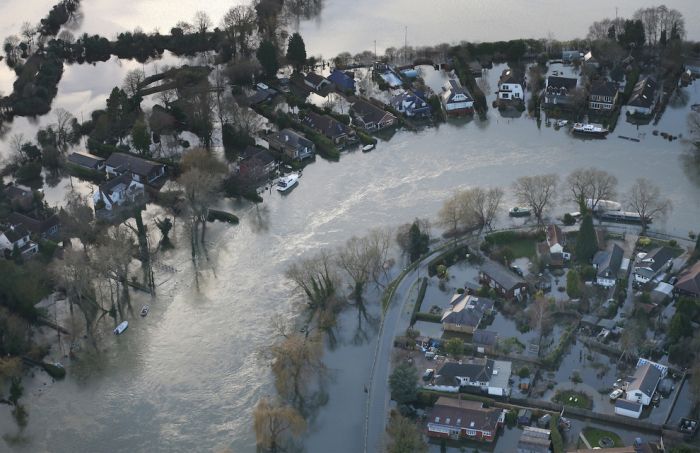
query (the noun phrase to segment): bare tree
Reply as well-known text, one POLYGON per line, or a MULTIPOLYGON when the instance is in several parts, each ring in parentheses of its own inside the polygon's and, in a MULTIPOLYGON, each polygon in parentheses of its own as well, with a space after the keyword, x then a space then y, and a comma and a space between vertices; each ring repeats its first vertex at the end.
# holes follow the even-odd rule
POLYGON ((649 222, 656 217, 662 217, 668 214, 672 208, 672 204, 670 199, 661 197, 661 189, 646 178, 638 178, 628 193, 627 198, 627 202, 629 207, 640 216, 640 220, 642 227, 642 232, 646 231, 649 222))
POLYGON ((239 5, 229 9, 225 14, 222 20, 222 25, 232 49, 233 55, 233 59, 236 60, 238 56, 238 51, 246 55, 250 55, 250 40, 254 32, 256 19, 255 10, 249 5, 239 5))
POLYGON ((125 77, 122 85, 122 89, 126 92, 129 97, 135 97, 140 91, 145 80, 145 72, 141 68, 137 68, 128 71, 125 77))
POLYGON ((276 453, 287 450, 290 444, 297 440, 306 428, 306 422, 299 412, 292 407, 274 401, 267 397, 263 397, 258 402, 253 412, 253 425, 256 436, 256 441, 258 448, 265 452, 276 453))
POLYGON ((549 300, 540 292, 538 292, 535 297, 534 302, 529 308, 528 313, 531 325, 534 326, 538 334, 538 347, 541 348, 542 340, 550 326, 551 320, 551 308, 553 304, 553 301, 549 300))
POLYGON ((544 227, 544 215, 546 210, 550 208, 554 201, 554 197, 558 182, 558 176, 554 174, 546 174, 544 175, 528 176, 520 177, 513 185, 513 189, 517 199, 521 203, 525 204, 531 208, 539 226, 544 227))
POLYGON ((75 191, 70 191, 66 196, 66 200, 64 205, 59 212, 62 227, 61 231, 64 238, 67 239, 75 237, 79 239, 83 245, 83 249, 86 253, 89 246, 96 242, 98 235, 98 230, 95 224, 94 212, 87 198, 75 191))
POLYGON ((193 24, 194 28, 197 32, 201 34, 206 33, 207 30, 212 26, 212 22, 210 18, 206 12, 200 10, 195 13, 193 20, 193 24))
POLYGON ((134 239, 129 230, 122 225, 118 225, 111 228, 108 234, 103 237, 95 251, 95 266, 97 270, 107 281, 110 294, 110 310, 119 316, 115 321, 123 320, 125 316, 125 310, 132 311, 131 302, 128 285, 129 268, 136 250, 134 239))
POLYGON ((498 214, 504 191, 500 188, 493 188, 489 189, 475 188, 474 190, 474 200, 472 205, 480 231, 485 228, 492 229, 492 225, 498 214))
POLYGON ((459 197, 459 192, 456 192, 445 200, 442 206, 438 212, 438 219, 437 224, 442 227, 445 228, 448 233, 456 233, 458 230, 463 218, 462 207, 459 197))
POLYGON ((586 169, 576 169, 568 176, 566 181, 574 201, 579 205, 579 209, 583 212, 589 209, 594 211, 601 200, 612 199, 616 196, 617 178, 604 171, 591 167, 586 169))
POLYGON ((75 118, 70 112, 62 108, 56 108, 54 112, 56 119, 56 143, 59 150, 64 154, 67 150, 69 145, 73 140, 72 124, 75 118))

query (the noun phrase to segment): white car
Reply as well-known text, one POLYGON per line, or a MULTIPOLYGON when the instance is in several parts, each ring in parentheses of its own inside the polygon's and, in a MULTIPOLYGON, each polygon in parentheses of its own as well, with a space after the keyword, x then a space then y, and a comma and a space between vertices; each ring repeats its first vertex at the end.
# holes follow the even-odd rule
POLYGON ((617 388, 611 392, 609 396, 611 400, 615 400, 622 396, 623 392, 624 391, 620 388, 617 388))

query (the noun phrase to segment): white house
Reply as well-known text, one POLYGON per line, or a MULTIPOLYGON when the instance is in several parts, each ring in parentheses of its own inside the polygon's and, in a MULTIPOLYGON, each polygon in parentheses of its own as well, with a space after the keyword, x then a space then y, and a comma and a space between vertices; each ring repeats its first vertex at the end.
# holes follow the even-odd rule
POLYGON ((116 206, 121 206, 128 202, 134 202, 138 197, 143 197, 145 193, 143 184, 137 181, 131 174, 125 173, 100 185, 98 189, 93 195, 93 202, 96 211, 103 209, 110 211, 116 206))
POLYGON ((641 414, 643 408, 642 404, 636 402, 630 401, 621 398, 615 401, 615 408, 614 410, 616 414, 633 418, 639 418, 641 414))
POLYGON ((443 88, 443 92, 441 98, 444 109, 448 115, 468 114, 473 113, 474 101, 467 89, 461 85, 457 79, 449 79, 443 88))
POLYGON ((451 362, 446 363, 437 371, 435 385, 429 385, 425 388, 439 389, 445 391, 458 391, 462 387, 471 387, 480 389, 482 392, 497 396, 506 396, 510 394, 509 380, 512 366, 511 362, 487 359, 473 359, 465 363, 451 362))
POLYGON ((0 234, 0 250, 7 250, 11 252, 14 250, 15 246, 18 248, 22 255, 27 256, 32 255, 38 252, 38 245, 30 240, 30 234, 28 230, 21 225, 12 225, 0 234))
POLYGON ((499 100, 508 101, 524 101, 524 92, 522 80, 517 78, 511 69, 505 69, 503 72, 499 80, 498 90, 497 94, 499 100))
POLYGON ((633 270, 635 281, 642 284, 648 283, 664 270, 670 266, 675 254, 671 248, 665 246, 656 248, 640 258, 635 265, 633 270))
POLYGON ((646 362, 635 370, 632 380, 627 386, 624 398, 628 401, 632 401, 646 406, 650 404, 657 386, 663 375, 659 368, 650 362, 646 362))

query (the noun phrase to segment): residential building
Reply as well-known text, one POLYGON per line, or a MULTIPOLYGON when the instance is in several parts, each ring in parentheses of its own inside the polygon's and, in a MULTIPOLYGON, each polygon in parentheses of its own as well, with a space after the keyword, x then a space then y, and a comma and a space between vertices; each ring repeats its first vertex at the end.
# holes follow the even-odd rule
POLYGON ((354 73, 350 71, 342 71, 335 68, 328 77, 327 79, 333 83, 338 91, 341 91, 347 93, 355 93, 355 82, 354 73))
POLYGON ((23 225, 9 225, 0 234, 0 250, 6 251, 6 253, 12 253, 16 247, 24 258, 38 253, 38 245, 31 241, 29 232, 23 225))
POLYGON ((582 59, 583 55, 581 51, 577 50, 563 50, 562 53, 562 62, 566 64, 570 64, 576 61, 580 61, 582 59))
POLYGON ((517 453, 552 453, 551 431, 547 429, 525 426, 519 440, 517 447, 517 453))
POLYGON ((477 358, 464 362, 447 362, 438 370, 435 379, 436 385, 426 387, 458 392, 462 388, 470 388, 476 391, 496 396, 508 396, 510 392, 510 378, 512 366, 511 362, 481 358, 477 358))
POLYGON ((74 152, 67 157, 67 161, 71 164, 90 170, 95 171, 102 171, 105 167, 105 159, 88 153, 74 152))
POLYGON ((494 442, 498 429, 504 425, 506 410, 494 407, 484 408, 482 402, 440 397, 433 407, 427 414, 427 436, 437 438, 464 439, 488 442, 494 442))
POLYGON ((391 99, 390 103, 393 108, 407 117, 416 119, 425 118, 429 118, 431 115, 431 109, 430 107, 424 98, 422 93, 419 93, 409 90, 395 96, 391 99))
POLYGON ((548 76, 546 82, 544 93, 544 101, 546 106, 565 106, 571 103, 572 99, 571 95, 578 85, 578 79, 558 76, 548 76))
POLYGON ((455 115, 472 114, 474 109, 474 101, 468 90, 460 84, 459 80, 452 78, 450 78, 443 88, 441 99, 443 107, 448 115, 455 115))
POLYGON ((472 333, 476 330, 484 316, 493 310, 494 303, 491 299, 476 297, 471 295, 455 293, 450 303, 450 307, 443 313, 441 320, 443 330, 468 333, 472 333))
POLYGON ((636 114, 641 115, 650 115, 655 107, 657 100, 657 83, 652 77, 648 76, 636 82, 626 106, 626 112, 632 115, 636 114))
POLYGON ((584 66, 588 67, 589 68, 598 69, 600 65, 598 61, 593 54, 592 51, 589 51, 584 55, 583 60, 584 66))
POLYGON ((609 112, 613 110, 617 101, 619 92, 617 83, 603 80, 597 80, 592 83, 589 93, 589 109, 592 110, 602 112, 609 112))
POLYGON ((691 74, 695 76, 700 76, 700 59, 696 58, 685 58, 684 63, 684 67, 688 72, 689 70, 691 74))
POLYGON ((524 102, 524 77, 519 73, 517 73, 510 69, 504 69, 499 79, 497 97, 499 101, 508 102, 516 101, 517 102, 524 102))
POLYGON ((663 271, 668 269, 675 255, 674 250, 667 246, 663 246, 654 249, 639 259, 635 265, 633 270, 635 281, 638 283, 643 284, 647 283, 653 279, 663 271))
POLYGON ((498 340, 498 336, 497 332, 488 330, 477 329, 473 333, 472 342, 476 348, 478 353, 490 353, 494 351, 496 347, 498 340))
POLYGON ((342 145, 352 136, 354 136, 354 132, 350 127, 343 123, 328 115, 322 115, 309 110, 301 121, 314 130, 327 138, 337 145, 342 145))
POLYGON ((304 78, 304 84, 315 91, 321 91, 324 87, 332 85, 332 82, 324 77, 314 72, 309 72, 304 78))
POLYGON ((509 300, 517 299, 522 301, 526 296, 528 286, 524 279, 502 265, 494 261, 487 259, 481 267, 479 275, 480 282, 492 288, 501 296, 509 300))
POLYGON ((5 185, 4 194, 10 202, 13 208, 19 208, 23 210, 27 210, 31 208, 34 201, 34 194, 32 190, 15 184, 5 185))
POLYGON ((680 275, 674 287, 675 291, 682 295, 694 297, 700 297, 700 260, 681 274, 680 275))
POLYGON ((546 241, 549 248, 550 255, 551 254, 563 253, 563 249, 565 242, 565 238, 563 233, 560 227, 554 224, 547 225, 546 234, 546 241))
POLYGON ((615 243, 611 251, 598 251, 594 256, 593 261, 593 265, 596 270, 596 285, 607 287, 612 287, 616 284, 624 255, 624 250, 615 243))
POLYGON ((307 158, 313 157, 315 150, 315 144, 301 134, 290 129, 284 129, 281 131, 270 134, 267 138, 270 149, 280 152, 290 159, 300 161, 307 158))
POLYGON ((615 402, 615 408, 614 410, 615 414, 621 415, 633 418, 639 418, 641 414, 643 407, 641 403, 636 402, 627 400, 622 398, 618 398, 615 402))
POLYGON ((637 367, 633 376, 626 389, 625 396, 625 400, 636 402, 646 406, 650 404, 655 391, 659 382, 663 376, 661 371, 653 364, 648 362, 637 367))
POLYGON ((397 118, 392 114, 378 107, 372 103, 364 99, 360 99, 352 105, 351 112, 355 124, 367 131, 374 131, 397 125, 397 118))
POLYGON ((130 173, 124 173, 100 185, 98 189, 93 195, 93 202, 95 211, 112 211, 115 207, 143 200, 145 196, 144 184, 137 180, 135 176, 130 173))
POLYGON ((21 225, 29 231, 31 235, 37 238, 46 239, 54 238, 58 234, 60 227, 60 222, 59 218, 56 214, 52 214, 43 219, 39 219, 17 212, 12 212, 7 218, 8 223, 15 225, 21 225))
POLYGON ((147 185, 156 186, 164 183, 166 170, 165 165, 128 154, 116 152, 111 154, 105 163, 105 169, 108 177, 120 176, 128 173, 132 175, 134 180, 143 185, 147 185))
POLYGON ((277 91, 271 88, 264 84, 260 83, 256 86, 256 91, 252 95, 247 98, 247 104, 251 106, 260 105, 268 102, 272 100, 277 95, 277 91))
POLYGON ((277 167, 277 163, 273 155, 266 149, 254 146, 247 146, 240 155, 238 165, 240 174, 245 177, 254 180, 261 180, 267 178, 271 173, 275 171, 277 167))

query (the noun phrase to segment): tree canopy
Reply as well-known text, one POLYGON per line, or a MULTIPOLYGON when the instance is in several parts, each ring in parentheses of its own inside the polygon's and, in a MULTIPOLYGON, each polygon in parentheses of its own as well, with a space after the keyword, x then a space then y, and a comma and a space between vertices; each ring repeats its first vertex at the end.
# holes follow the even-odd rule
POLYGON ((294 33, 290 38, 288 43, 287 54, 287 59, 298 71, 303 66, 306 60, 307 56, 305 46, 303 39, 299 33, 294 33))

